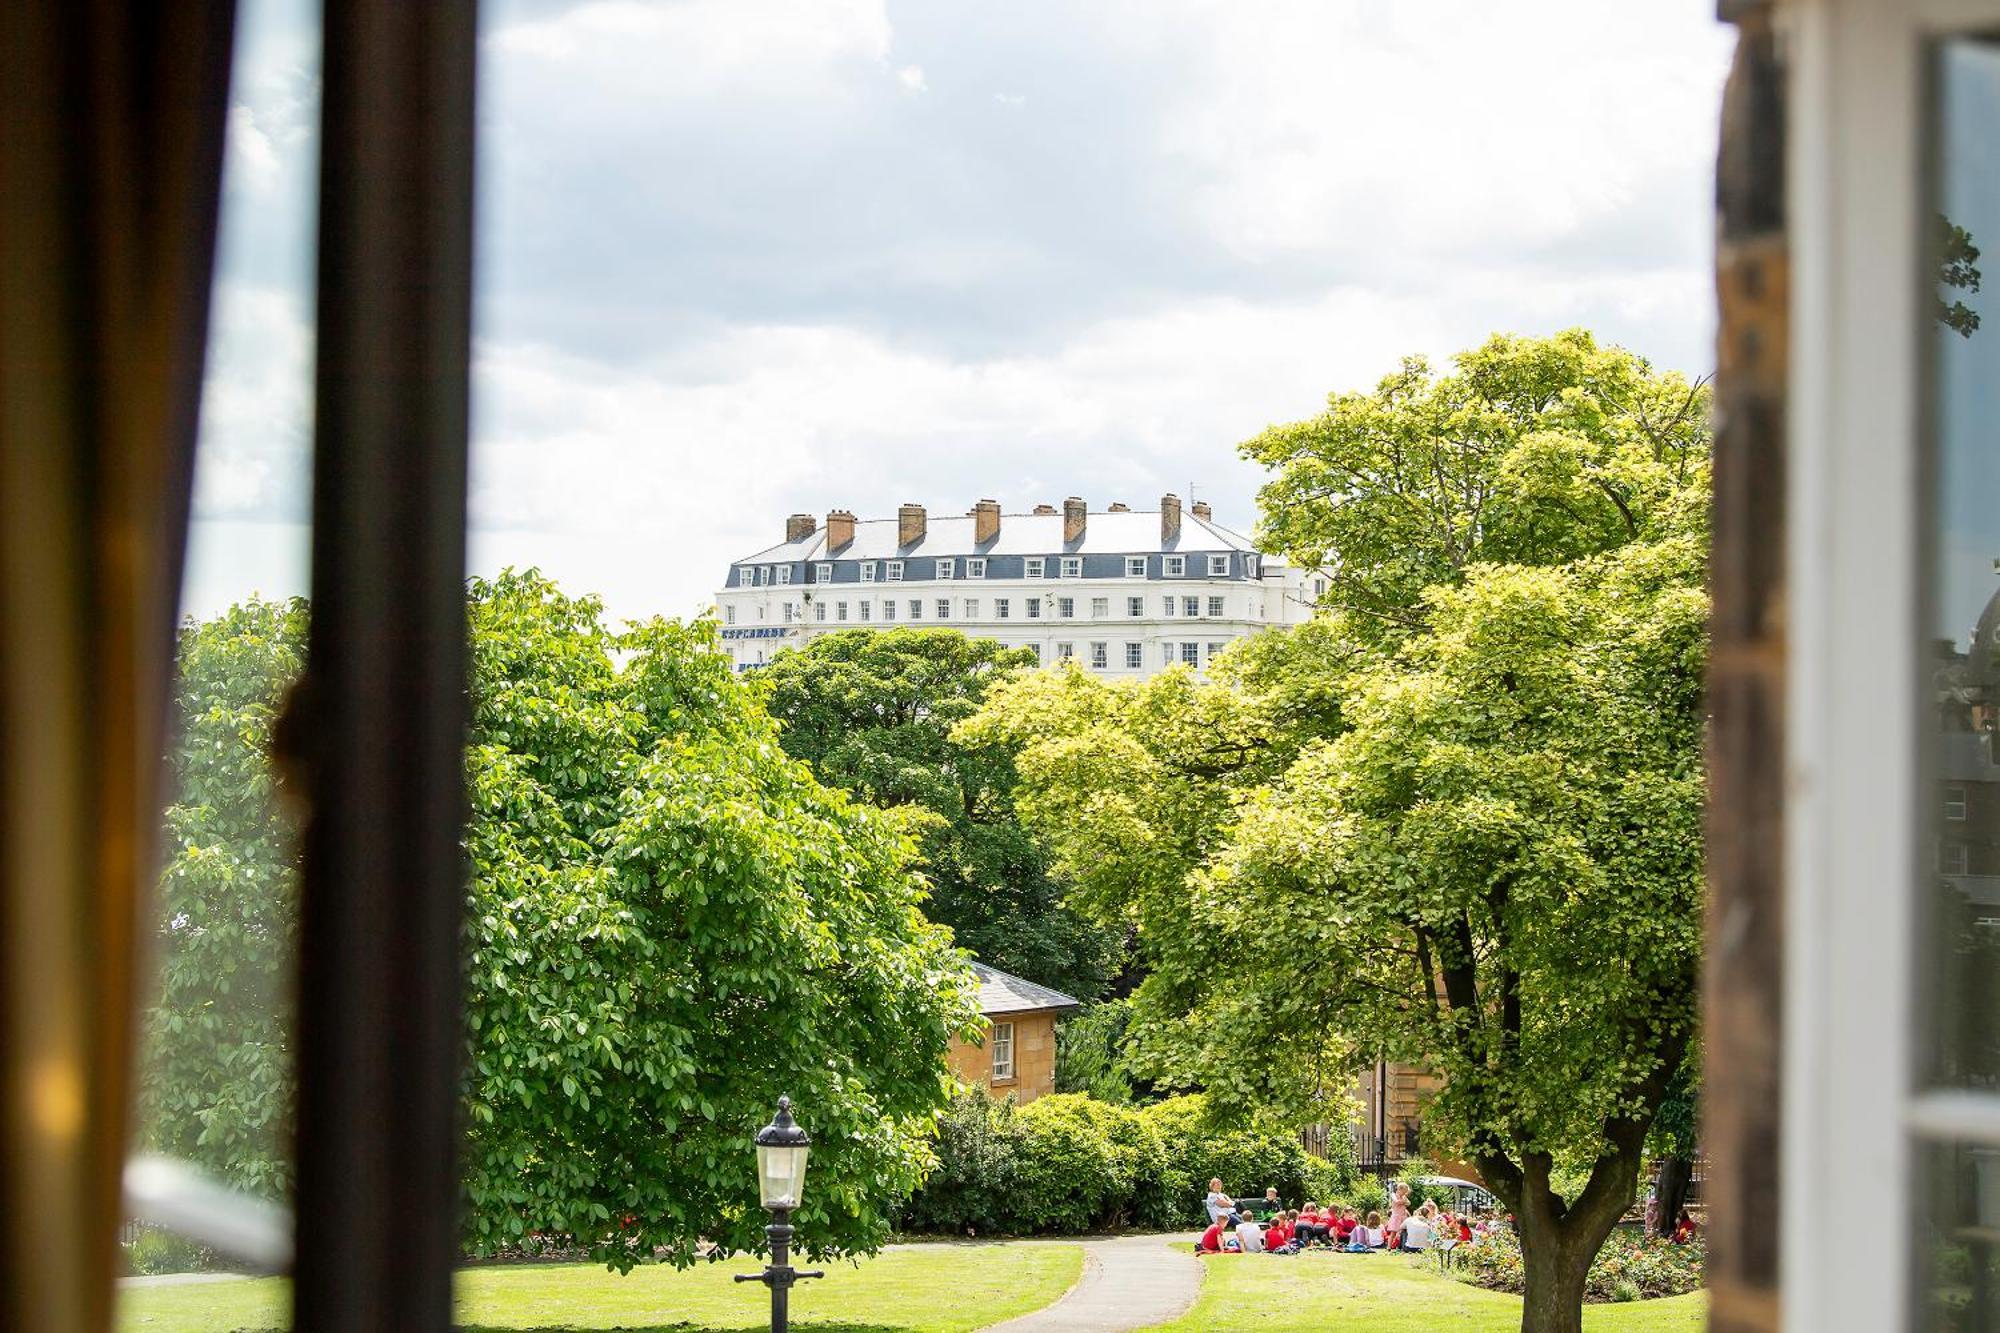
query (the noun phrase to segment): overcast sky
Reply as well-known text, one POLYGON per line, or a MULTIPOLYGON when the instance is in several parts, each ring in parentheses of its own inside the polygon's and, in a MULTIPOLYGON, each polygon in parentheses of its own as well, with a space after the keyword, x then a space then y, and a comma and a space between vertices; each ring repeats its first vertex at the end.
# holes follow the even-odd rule
MULTIPOLYGON (((885 3, 881 0, 492 0, 482 41, 472 567, 537 564, 622 615, 688 614, 706 602, 730 559, 779 541, 786 513, 844 507, 882 517, 906 500, 957 513, 987 495, 1016 510, 1071 495, 1150 508, 1165 489, 1209 499, 1223 521, 1248 530, 1259 476, 1234 450, 1267 424, 1313 415, 1329 391, 1368 386, 1412 351, 1442 358, 1498 329, 1538 333, 1582 323, 1666 366, 1706 374, 1712 358, 1711 168, 1729 39, 1707 0, 1378 0, 885 3)), ((223 242, 187 609, 205 615, 246 594, 304 592, 317 50, 312 10, 294 0, 247 0, 230 124, 223 242)))

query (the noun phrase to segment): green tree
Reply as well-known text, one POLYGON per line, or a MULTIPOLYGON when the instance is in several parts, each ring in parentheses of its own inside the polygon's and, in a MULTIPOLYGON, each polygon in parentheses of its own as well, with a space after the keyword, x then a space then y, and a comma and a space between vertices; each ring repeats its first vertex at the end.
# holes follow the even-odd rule
POLYGON ((977 711, 991 684, 1008 672, 1034 665, 1032 653, 945 629, 900 628, 886 631, 844 630, 818 637, 799 650, 783 653, 760 673, 786 752, 811 763, 819 779, 841 786, 879 807, 903 812, 922 849, 930 918, 951 928, 958 944, 994 966, 1088 1000, 1102 992, 1119 963, 1124 937, 1068 909, 1039 848, 1013 809, 1017 781, 1010 747, 1002 743, 953 739, 952 727, 977 711))
MULTIPOLYGON (((472 695, 466 1005, 468 1246, 475 1254, 535 1241, 583 1248, 620 1269, 655 1255, 692 1263, 698 1239, 735 1251, 763 1244, 747 1142, 785 1092, 814 1136, 813 1187, 795 1221, 805 1251, 832 1257, 874 1248, 931 1160, 930 1133, 947 1100, 946 1046, 978 1023, 970 975, 945 932, 923 919, 915 847, 893 820, 820 783, 784 750, 756 692, 732 676, 710 625, 655 621, 612 633, 595 598, 567 597, 540 575, 509 573, 471 586, 472 695)), ((269 729, 282 691, 298 670, 305 608, 254 603, 183 633, 180 789, 159 927, 167 960, 164 994, 145 1019, 156 1046, 145 1086, 153 1140, 271 1194, 288 1182, 281 1134, 291 1095, 281 992, 293 946, 293 848, 270 808, 269 729)))
POLYGON ((297 875, 294 837, 278 806, 278 779, 268 758, 272 726, 303 664, 307 613, 304 601, 273 602, 252 599, 207 622, 188 621, 181 629, 174 713, 178 729, 169 756, 172 802, 166 810, 164 859, 151 935, 157 988, 141 1022, 140 1135, 149 1147, 202 1165, 230 1184, 269 1199, 289 1192, 292 1079, 290 979, 296 950, 297 875))
POLYGON ((1018 743, 1024 815, 1090 904, 1133 917, 1150 974, 1135 996, 1142 1046, 1183 1077, 1249 1106, 1312 1106, 1366 1053, 1418 1063, 1446 1076, 1430 1116, 1517 1215, 1527 1275, 1524 1330, 1576 1331, 1589 1261, 1634 1195, 1645 1138, 1694 1035, 1699 941, 1702 677, 1705 642, 1706 400, 1700 388, 1574 331, 1547 339, 1493 338, 1441 378, 1413 360, 1372 394, 1335 395, 1324 417, 1268 431, 1244 449, 1271 468, 1263 535, 1297 561, 1327 568, 1333 612, 1305 636, 1281 635, 1234 654, 1207 685, 1173 672, 1136 687, 1066 679, 1008 682, 964 730, 1018 743), (1551 1180, 1566 1161, 1583 1168, 1584 1186, 1567 1200, 1551 1180), (1277 646, 1316 635, 1318 651, 1277 646))

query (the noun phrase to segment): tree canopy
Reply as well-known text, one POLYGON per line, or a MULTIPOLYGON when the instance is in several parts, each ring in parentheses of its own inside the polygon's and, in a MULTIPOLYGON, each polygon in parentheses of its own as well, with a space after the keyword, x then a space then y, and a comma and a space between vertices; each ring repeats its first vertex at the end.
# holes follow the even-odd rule
POLYGON ((1014 807, 1017 782, 1011 746, 992 740, 953 737, 953 726, 976 712, 991 685, 1007 673, 1035 665, 1034 654, 948 629, 839 630, 779 656, 759 673, 786 752, 811 763, 817 776, 878 806, 904 813, 922 851, 922 869, 931 890, 925 912, 984 962, 1087 1000, 1101 993, 1120 962, 1124 932, 1097 924, 1067 907, 1039 846, 1020 822, 1014 807))
MULTIPOLYGON (((756 692, 733 676, 707 621, 606 629, 595 598, 567 596, 540 575, 509 573, 470 588, 473 720, 468 756, 466 1189, 469 1250, 478 1253, 535 1241, 583 1249, 620 1268, 655 1256, 691 1263, 698 1239, 740 1251, 763 1244, 749 1140, 787 1093, 814 1137, 813 1184, 795 1221, 806 1252, 832 1256, 874 1248, 930 1158, 929 1134, 948 1097, 947 1042, 978 1023, 970 974, 945 932, 924 919, 915 847, 895 821, 816 781, 807 765, 786 754, 756 692)), ((281 986, 293 936, 293 848, 267 804, 269 719, 298 664, 304 608, 253 604, 183 632, 183 738, 174 755, 181 786, 159 925, 168 962, 161 1001, 147 1013, 148 1032, 180 1039, 156 1048, 146 1088, 156 1140, 250 1184, 281 1192, 290 1175, 279 1136, 289 1102, 288 1035, 280 1018, 234 1031, 217 994, 281 986)))
POLYGON ((1076 672, 1005 682, 962 732, 1017 743, 1026 817, 1094 910, 1133 920, 1150 974, 1135 997, 1139 1045, 1161 1069, 1260 1105, 1324 1105, 1359 1060, 1381 1054, 1446 1076, 1429 1116, 1518 1216, 1529 1283, 1524 1329, 1575 1330, 1588 1263, 1634 1192, 1643 1142, 1694 1033, 1700 923, 1707 444, 1704 390, 1578 331, 1543 339, 1495 337, 1440 378, 1414 359, 1371 394, 1335 394, 1326 416, 1269 431, 1243 448, 1276 471, 1263 491, 1265 540, 1328 574, 1327 612, 1307 628, 1268 634, 1230 652, 1205 682, 1178 670, 1139 684, 1096 682, 1076 672), (1574 1200, 1552 1188, 1551 1172, 1578 1163, 1589 1181, 1574 1200))

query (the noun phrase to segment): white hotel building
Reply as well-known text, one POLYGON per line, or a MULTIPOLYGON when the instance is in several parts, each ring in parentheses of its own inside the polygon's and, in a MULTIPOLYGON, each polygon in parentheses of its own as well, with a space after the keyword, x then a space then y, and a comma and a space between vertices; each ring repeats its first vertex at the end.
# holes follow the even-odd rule
POLYGON ((932 519, 921 505, 902 505, 895 519, 858 521, 848 510, 832 510, 822 527, 812 515, 791 515, 783 543, 734 562, 717 597, 724 644, 738 670, 750 670, 821 633, 840 629, 944 626, 1034 651, 1045 665, 1071 661, 1093 672, 1138 679, 1179 663, 1201 670, 1232 641, 1262 629, 1305 621, 1322 586, 1307 587, 1299 571, 1254 549, 1246 538, 1214 523, 1208 505, 1196 502, 1185 517, 1178 497, 1168 494, 1157 511, 1133 511, 1120 504, 1093 514, 1079 498, 1024 514, 1002 514, 996 501, 982 500, 966 515, 932 519))

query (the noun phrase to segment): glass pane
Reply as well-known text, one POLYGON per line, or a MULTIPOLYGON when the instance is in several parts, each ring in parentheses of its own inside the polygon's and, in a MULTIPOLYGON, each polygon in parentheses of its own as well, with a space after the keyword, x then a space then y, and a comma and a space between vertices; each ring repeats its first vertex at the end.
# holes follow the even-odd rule
POLYGON ((1924 1327, 1942 1333, 1983 1333, 2000 1328, 2000 1148, 1931 1144, 1918 1157, 1922 1203, 1916 1239, 1923 1266, 1919 1291, 1924 1327))
MULTIPOLYGON (((293 1177, 293 1053, 297 848, 270 742, 274 724, 304 661, 309 539, 314 197, 317 160, 319 13, 302 0, 249 0, 241 6, 231 92, 212 318, 182 608, 158 888, 144 927, 152 985, 142 1001, 134 1152, 174 1158, 245 1198, 288 1205, 293 1177)), ((242 1270, 241 1257, 211 1249, 206 1238, 131 1221, 120 1236, 131 1281, 119 1287, 119 1326, 236 1327, 242 1323, 243 1293, 254 1290, 257 1328, 289 1324, 280 1284, 231 1280, 189 1282, 188 1272, 242 1270)))
POLYGON ((2000 723, 2000 458, 2000 327, 1980 286, 1981 252, 2000 240, 2000 140, 1990 130, 2000 119, 2000 45, 1966 38, 1944 44, 1939 54, 1934 112, 1932 200, 1926 210, 1932 237, 1931 421, 1936 476, 1931 633, 1935 642, 1932 678, 1937 728, 1925 796, 1932 839, 1927 933, 1920 1038, 1925 1076, 1933 1085, 2000 1089, 2000 758, 1994 742, 2000 723))

